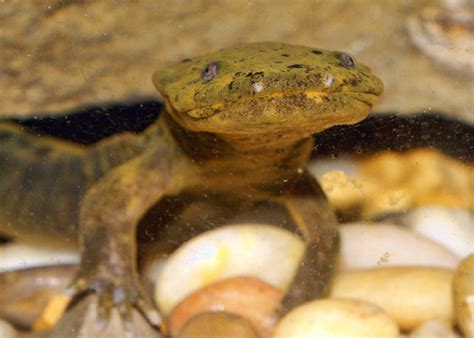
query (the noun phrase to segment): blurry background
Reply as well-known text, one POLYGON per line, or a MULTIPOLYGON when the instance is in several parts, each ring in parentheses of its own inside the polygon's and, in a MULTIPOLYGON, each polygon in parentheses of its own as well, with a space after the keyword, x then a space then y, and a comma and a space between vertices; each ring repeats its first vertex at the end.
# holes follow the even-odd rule
POLYGON ((103 0, 99 1, 61 0, 39 1, 7 0, 0 3, 0 116, 11 118, 57 115, 83 107, 161 99, 151 83, 151 74, 157 69, 184 58, 243 42, 272 40, 351 52, 384 80, 386 91, 375 111, 407 114, 434 111, 443 113, 470 123, 474 122, 473 105, 473 4, 463 0, 427 1, 392 0, 388 1, 358 0, 274 0, 246 1, 224 0, 163 1, 149 0, 103 0))

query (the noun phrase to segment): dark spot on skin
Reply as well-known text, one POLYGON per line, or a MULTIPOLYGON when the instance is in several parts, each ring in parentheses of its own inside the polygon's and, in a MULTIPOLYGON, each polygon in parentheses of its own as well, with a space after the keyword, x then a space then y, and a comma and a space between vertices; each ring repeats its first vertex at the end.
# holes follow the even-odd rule
POLYGON ((350 80, 350 84, 353 86, 357 86, 359 82, 358 79, 354 78, 350 80))
POLYGON ((239 62, 241 62, 245 61, 245 59, 240 59, 239 62))
POLYGON ((217 76, 219 68, 219 62, 215 61, 212 61, 205 66, 201 73, 201 79, 205 82, 207 82, 211 80, 216 76, 217 76))
POLYGON ((274 63, 279 64, 283 63, 281 62, 283 61, 274 61, 274 63))
POLYGON ((281 54, 281 56, 285 57, 289 57, 289 54, 283 53, 285 54, 281 54))
POLYGON ((350 69, 355 67, 355 61, 353 57, 349 54, 345 53, 341 53, 339 56, 339 60, 341 61, 342 66, 344 66, 346 68, 350 69))
POLYGON ((261 78, 264 77, 264 72, 262 71, 258 71, 260 72, 250 72, 245 75, 247 77, 257 78, 261 78))
POLYGON ((180 62, 185 63, 192 61, 190 60, 192 59, 187 58, 185 59, 184 59, 180 62))
POLYGON ((234 88, 234 81, 231 81, 228 86, 229 91, 232 91, 234 88))
POLYGON ((317 55, 321 55, 323 53, 321 51, 317 50, 312 50, 312 53, 317 55))
POLYGON ((251 84, 252 84, 261 80, 264 78, 264 72, 262 71, 258 71, 260 72, 248 72, 250 73, 246 74, 246 77, 250 77, 250 80, 251 84))
POLYGON ((239 76, 243 73, 239 72, 234 73, 235 76, 239 76))
POLYGON ((221 110, 216 108, 212 110, 212 114, 217 114, 221 112, 221 110))
POLYGON ((288 68, 303 68, 307 66, 300 64, 299 64, 294 64, 287 67, 288 68))

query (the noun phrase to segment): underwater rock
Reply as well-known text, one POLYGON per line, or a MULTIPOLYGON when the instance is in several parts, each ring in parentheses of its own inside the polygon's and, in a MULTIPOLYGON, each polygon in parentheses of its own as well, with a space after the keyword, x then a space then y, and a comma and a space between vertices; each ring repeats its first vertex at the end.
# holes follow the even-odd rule
POLYGON ((461 259, 445 247, 415 232, 401 226, 390 224, 369 223, 349 223, 341 225, 340 229, 341 239, 341 252, 339 269, 342 271, 382 267, 405 266, 410 266, 441 267, 450 269, 454 269, 461 259))
POLYGON ((435 242, 444 246, 457 255, 462 258, 474 253, 474 217, 472 213, 460 208, 448 208, 435 205, 425 206, 414 209, 398 218, 401 223, 406 225, 410 228, 435 242))
POLYGON ((3 338, 18 338, 17 333, 13 326, 9 323, 7 321, 0 319, 0 336, 3 338))
MULTIPOLYGON (((289 6, 286 0, 239 2, 228 0, 210 3, 204 0, 165 3, 148 0, 101 2, 90 1, 84 2, 55 0, 46 2, 5 1, 2 5, 0 48, 3 52, 0 66, 2 95, 0 115, 5 117, 46 116, 81 107, 112 102, 128 102, 158 97, 150 81, 152 69, 207 51, 227 47, 240 42, 261 41, 279 41, 350 52, 361 60, 370 61, 369 65, 384 81, 386 90, 382 102, 375 107, 376 111, 410 113, 429 110, 442 111, 453 117, 460 117, 472 123, 472 89, 454 73, 447 72, 413 45, 413 38, 406 29, 406 22, 413 16, 419 17, 429 1, 376 1, 370 0, 348 1, 344 0, 320 1, 302 0, 289 6), (265 12, 265 21, 260 14, 265 12)), ((469 30, 458 37, 450 33, 448 28, 436 23, 440 36, 462 47, 463 36, 470 37, 469 30)), ((444 57, 439 52, 437 58, 448 63, 461 64, 453 52, 444 57)), ((435 45, 431 43, 423 47, 434 49, 435 45)))
POLYGON ((461 262, 454 274, 453 288, 454 308, 458 323, 466 338, 474 338, 474 255, 471 255, 461 262))
POLYGON ((25 328, 31 328, 38 319, 41 313, 51 298, 55 295, 62 294, 64 290, 70 282, 77 268, 75 265, 60 265, 58 266, 50 266, 40 267, 11 271, 0 273, 0 317, 7 319, 13 324, 25 328))
POLYGON ((397 268, 384 268, 349 272, 338 275, 334 280, 331 291, 331 297, 342 298, 360 299, 377 305, 384 309, 398 324, 403 329, 410 330, 431 319, 440 319, 450 323, 454 322, 452 294, 452 284, 453 272, 445 269, 414 267, 399 267, 397 268))
POLYGON ((408 338, 427 338, 425 337, 434 338, 460 338, 460 336, 454 331, 450 325, 443 321, 439 320, 430 320, 423 323, 411 332, 408 338))
POLYGON ((177 338, 210 338, 208 337, 217 338, 259 338, 259 337, 248 321, 238 315, 221 312, 208 312, 199 314, 189 321, 177 338))
POLYGON ((306 303, 292 310, 285 316, 281 320, 277 326, 273 338, 310 338, 314 337, 337 338, 364 337, 365 338, 399 338, 399 331, 397 325, 381 308, 372 304, 361 301, 345 299, 326 299, 306 303))
POLYGON ((187 297, 174 308, 170 314, 168 320, 169 330, 172 336, 177 335, 188 320, 197 314, 209 311, 223 311, 229 313, 237 314, 248 320, 262 337, 271 337, 271 333, 275 322, 273 315, 280 301, 283 296, 283 292, 262 281, 254 278, 242 277, 235 277, 211 284, 195 292, 187 297))
POLYGON ((244 276, 258 278, 281 290, 286 290, 292 280, 304 251, 304 244, 300 239, 289 232, 274 226, 258 224, 241 224, 225 226, 199 235, 184 244, 168 258, 158 276, 155 286, 155 301, 166 316, 175 305, 191 293, 208 284, 231 277, 244 276))

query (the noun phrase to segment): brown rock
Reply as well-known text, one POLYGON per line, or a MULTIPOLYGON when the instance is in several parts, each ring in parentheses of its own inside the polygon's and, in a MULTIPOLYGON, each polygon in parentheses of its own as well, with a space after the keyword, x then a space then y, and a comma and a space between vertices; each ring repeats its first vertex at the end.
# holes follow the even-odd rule
POLYGON ((206 313, 202 313, 193 318, 184 328, 178 338, 210 338, 208 337, 217 338, 259 338, 259 337, 248 321, 241 317, 236 315, 223 312, 210 312, 206 313))
MULTIPOLYGON (((458 208, 473 211, 474 167, 472 163, 460 161, 445 155, 438 151, 429 149, 414 149, 406 152, 383 151, 371 156, 360 158, 354 161, 354 174, 348 177, 342 172, 328 172, 319 178, 322 186, 332 204, 340 211, 350 214, 352 218, 372 219, 382 215, 405 212, 411 208, 429 205, 458 208)), ((310 168, 314 174, 318 173, 317 161, 310 168)))
POLYGON ((169 317, 169 329, 172 335, 178 334, 189 319, 199 313, 210 311, 223 311, 230 313, 237 314, 248 320, 256 329, 262 337, 269 337, 274 325, 274 321, 272 316, 283 295, 281 291, 264 282, 254 278, 244 277, 237 277, 214 283, 195 292, 186 298, 174 308, 169 317))
POLYGON ((28 328, 32 326, 52 296, 63 292, 64 288, 68 285, 76 269, 76 266, 52 266, 48 267, 40 267, 0 273, 0 283, 1 287, 0 292, 0 317, 4 318, 16 325, 28 328))
POLYGON ((364 178, 371 181, 372 185, 376 187, 368 197, 364 207, 364 214, 369 217, 394 211, 405 211, 409 206, 436 205, 464 208, 473 211, 472 194, 474 187, 474 176, 473 165, 453 159, 436 151, 428 149, 416 149, 408 152, 400 153, 387 151, 360 161, 360 169, 364 178), (385 199, 381 199, 381 194, 389 196, 385 199), (408 205, 404 200, 410 200, 408 205))

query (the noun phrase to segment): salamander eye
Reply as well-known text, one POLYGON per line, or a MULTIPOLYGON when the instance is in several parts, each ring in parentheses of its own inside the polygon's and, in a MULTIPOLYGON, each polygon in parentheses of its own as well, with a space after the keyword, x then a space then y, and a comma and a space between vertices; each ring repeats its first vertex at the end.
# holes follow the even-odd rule
POLYGON ((218 74, 219 62, 215 61, 212 61, 205 66, 201 73, 201 79, 205 82, 207 82, 211 80, 218 74))
POLYGON ((347 68, 354 68, 356 64, 354 58, 349 54, 345 53, 341 53, 339 57, 339 58, 341 61, 343 66, 347 68))

